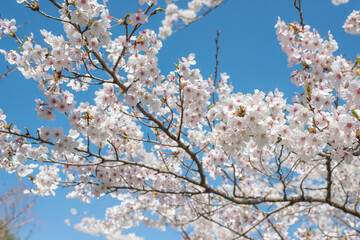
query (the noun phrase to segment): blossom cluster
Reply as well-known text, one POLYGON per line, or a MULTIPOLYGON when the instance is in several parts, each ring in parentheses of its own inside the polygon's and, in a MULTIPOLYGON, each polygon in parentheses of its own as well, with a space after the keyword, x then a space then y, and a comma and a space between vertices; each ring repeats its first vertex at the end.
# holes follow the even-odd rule
POLYGON ((360 11, 356 11, 354 10, 348 17, 348 18, 344 24, 343 29, 344 27, 345 31, 351 34, 360 34, 360 11))
POLYGON ((198 15, 201 10, 205 7, 213 7, 218 5, 222 3, 222 0, 193 0, 188 3, 188 9, 180 9, 176 4, 172 3, 168 3, 166 10, 166 15, 164 20, 162 20, 162 25, 159 29, 159 36, 161 39, 165 39, 170 36, 173 32, 174 23, 178 21, 179 19, 186 25, 194 21, 198 15))
POLYGON ((17 27, 14 25, 16 24, 16 20, 14 19, 9 20, 7 19, 0 19, 0 40, 4 34, 13 34, 17 31, 17 27))
MULTIPOLYGON (((297 103, 289 109, 291 113, 303 115, 303 117, 293 122, 297 126, 301 123, 300 128, 306 128, 315 124, 311 124, 311 119, 317 119, 315 126, 317 130, 317 138, 324 138, 320 142, 331 142, 330 149, 341 152, 344 145, 350 149, 355 140, 356 132, 359 127, 359 123, 357 115, 360 101, 359 88, 360 80, 353 66, 340 56, 335 57, 333 53, 337 49, 337 45, 329 32, 326 40, 322 39, 315 29, 312 33, 308 26, 302 27, 295 24, 286 24, 279 19, 277 26, 277 33, 283 51, 288 55, 289 65, 298 64, 304 67, 300 70, 295 70, 292 74, 292 81, 298 86, 302 86, 306 92, 302 95, 294 99, 297 103), (346 101, 346 105, 336 107, 339 101, 335 98, 340 98, 346 101), (309 109, 311 112, 303 112, 304 107, 309 109)), ((326 148, 324 144, 320 149, 326 148)), ((347 153, 343 153, 348 157, 347 153)))
POLYGON ((332 0, 332 2, 334 5, 338 5, 347 3, 351 0, 332 0))

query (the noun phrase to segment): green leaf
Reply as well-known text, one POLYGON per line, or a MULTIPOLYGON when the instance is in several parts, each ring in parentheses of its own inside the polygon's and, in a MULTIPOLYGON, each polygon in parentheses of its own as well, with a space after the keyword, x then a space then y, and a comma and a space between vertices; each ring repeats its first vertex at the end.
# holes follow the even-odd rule
POLYGON ((354 110, 356 109, 352 109, 351 111, 354 117, 358 120, 360 120, 359 117, 358 113, 354 110))
POLYGON ((360 65, 360 57, 358 58, 356 58, 357 63, 360 65))
POLYGON ((164 12, 165 10, 159 7, 159 8, 156 9, 156 11, 160 12, 164 12))
POLYGON ((130 13, 126 15, 125 15, 124 19, 125 23, 131 14, 130 13))
POLYGON ((306 90, 309 96, 311 96, 311 90, 310 85, 307 84, 305 87, 306 90))

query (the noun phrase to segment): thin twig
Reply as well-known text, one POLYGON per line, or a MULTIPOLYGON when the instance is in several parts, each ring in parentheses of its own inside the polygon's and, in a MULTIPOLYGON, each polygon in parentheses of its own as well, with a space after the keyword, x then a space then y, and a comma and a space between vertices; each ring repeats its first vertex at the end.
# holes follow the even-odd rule
POLYGON ((16 66, 8 67, 7 65, 7 71, 4 73, 0 75, 0 79, 4 78, 11 73, 15 71, 16 66))
POLYGON ((179 27, 172 32, 174 33, 178 32, 178 31, 183 29, 195 22, 199 20, 207 15, 213 11, 221 5, 226 2, 226 0, 222 0, 220 3, 213 7, 209 9, 199 16, 187 24, 183 25, 184 26, 179 27))
MULTIPOLYGON (((217 34, 215 40, 216 45, 215 62, 215 66, 214 81, 213 86, 214 84, 214 88, 216 88, 218 75, 218 68, 219 62, 218 53, 220 48, 219 41, 220 32, 221 31, 217 30, 217 34)), ((215 92, 212 93, 213 104, 215 104, 215 92)))
POLYGON ((300 15, 300 23, 303 28, 304 28, 305 24, 304 24, 302 12, 301 8, 301 4, 302 0, 294 0, 294 6, 298 11, 300 15), (298 4, 298 5, 296 4, 297 2, 298 4))

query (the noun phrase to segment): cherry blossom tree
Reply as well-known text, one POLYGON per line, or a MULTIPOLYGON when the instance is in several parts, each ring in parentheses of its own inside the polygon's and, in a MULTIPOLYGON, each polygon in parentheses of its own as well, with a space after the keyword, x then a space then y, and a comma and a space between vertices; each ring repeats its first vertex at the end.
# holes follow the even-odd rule
MULTIPOLYGON (((85 202, 108 195, 119 201, 119 205, 106 209, 105 219, 85 218, 74 227, 90 234, 103 234, 109 239, 142 239, 133 234, 124 235, 123 231, 143 223, 147 226, 162 229, 169 226, 181 233, 183 239, 336 239, 358 239, 360 234, 359 180, 360 168, 360 59, 348 60, 336 53, 338 46, 332 35, 322 36, 315 30, 304 24, 300 0, 295 0, 294 5, 300 16, 300 22, 285 23, 280 17, 275 27, 282 51, 288 56, 288 66, 295 67, 290 80, 304 91, 295 94, 291 101, 285 99, 278 89, 268 93, 255 90, 253 94, 234 92, 226 73, 219 73, 216 64, 214 77, 203 77, 196 66, 195 53, 182 57, 175 65, 173 71, 164 75, 158 67, 157 55, 163 44, 161 40, 204 16, 225 2, 220 0, 193 0, 188 2, 188 9, 182 9, 174 2, 167 0, 164 10, 156 0, 138 0, 144 8, 118 19, 106 8, 106 1, 88 0, 48 0, 59 11, 56 17, 42 11, 41 2, 16 0, 21 4, 49 19, 63 23, 64 35, 55 35, 49 30, 40 30, 41 36, 18 36, 15 20, 1 19, 1 35, 10 35, 20 45, 17 50, 1 50, 9 64, 15 65, 25 78, 35 80, 44 97, 36 100, 36 110, 39 118, 51 121, 63 114, 68 120, 69 126, 50 127, 44 126, 38 129, 19 129, 0 109, 0 168, 10 173, 15 172, 20 178, 29 177, 34 185, 26 193, 44 196, 53 195, 60 186, 69 188, 68 198, 77 198, 85 202), (154 30, 146 29, 146 25, 157 13, 166 15, 157 34, 154 30), (92 103, 75 101, 78 93, 95 89, 92 103), (120 29, 120 34, 115 34, 113 29, 120 29)), ((352 34, 360 34, 360 12, 354 10, 344 24, 345 31, 352 34)), ((334 4, 348 2, 332 0, 334 4)))
POLYGON ((23 239, 27 238, 31 235, 31 231, 26 232, 23 228, 32 223, 34 223, 35 219, 32 215, 34 205, 37 201, 33 197, 23 194, 25 187, 23 186, 16 186, 16 185, 4 191, 0 197, 0 239, 9 240, 15 240, 20 239, 20 236, 22 235, 23 239), (19 233, 21 229, 22 234, 20 235, 19 233))

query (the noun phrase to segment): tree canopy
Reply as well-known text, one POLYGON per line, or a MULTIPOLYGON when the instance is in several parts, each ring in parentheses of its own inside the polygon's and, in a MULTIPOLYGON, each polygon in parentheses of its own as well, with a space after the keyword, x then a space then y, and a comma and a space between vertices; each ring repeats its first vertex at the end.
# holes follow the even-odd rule
MULTIPOLYGON (((204 77, 196 66, 195 53, 177 59, 170 73, 163 73, 158 66, 158 55, 166 38, 210 13, 227 2, 220 0, 191 0, 186 7, 175 1, 138 0, 143 9, 115 18, 105 1, 89 0, 48 0, 57 14, 49 13, 42 8, 42 1, 16 1, 50 21, 61 22, 64 33, 58 34, 49 29, 41 29, 39 34, 22 37, 18 33, 15 19, 0 19, 0 35, 14 40, 19 47, 0 51, 8 62, 21 72, 25 79, 34 79, 43 96, 35 101, 38 118, 53 121, 60 117, 66 119, 67 125, 52 127, 45 125, 37 129, 19 128, 0 108, 0 168, 21 178, 28 178, 33 184, 25 193, 43 196, 54 195, 59 187, 69 188, 68 198, 76 198, 88 203, 94 198, 100 198, 106 195, 118 200, 119 204, 106 210, 104 219, 84 218, 75 226, 78 230, 95 235, 102 234, 109 239, 143 239, 135 234, 124 232, 141 224, 162 230, 168 226, 179 232, 183 239, 314 239, 331 238, 358 239, 360 231, 359 186, 360 161, 360 58, 348 59, 338 52, 339 46, 330 31, 325 37, 305 23, 301 0, 295 0, 292 5, 297 11, 299 21, 288 23, 279 18, 275 26, 278 40, 282 50, 288 58, 288 66, 294 68, 290 80, 300 89, 289 101, 279 89, 266 93, 256 89, 251 93, 236 92, 227 75, 218 68, 219 31, 216 38, 214 75, 204 77), (157 32, 145 27, 159 13, 165 16, 157 32), (78 100, 83 92, 89 93, 88 101, 78 100)), ((360 34, 360 11, 353 11, 344 22, 344 30, 351 34, 360 34)), ((332 0, 335 5, 348 2, 332 0)))

